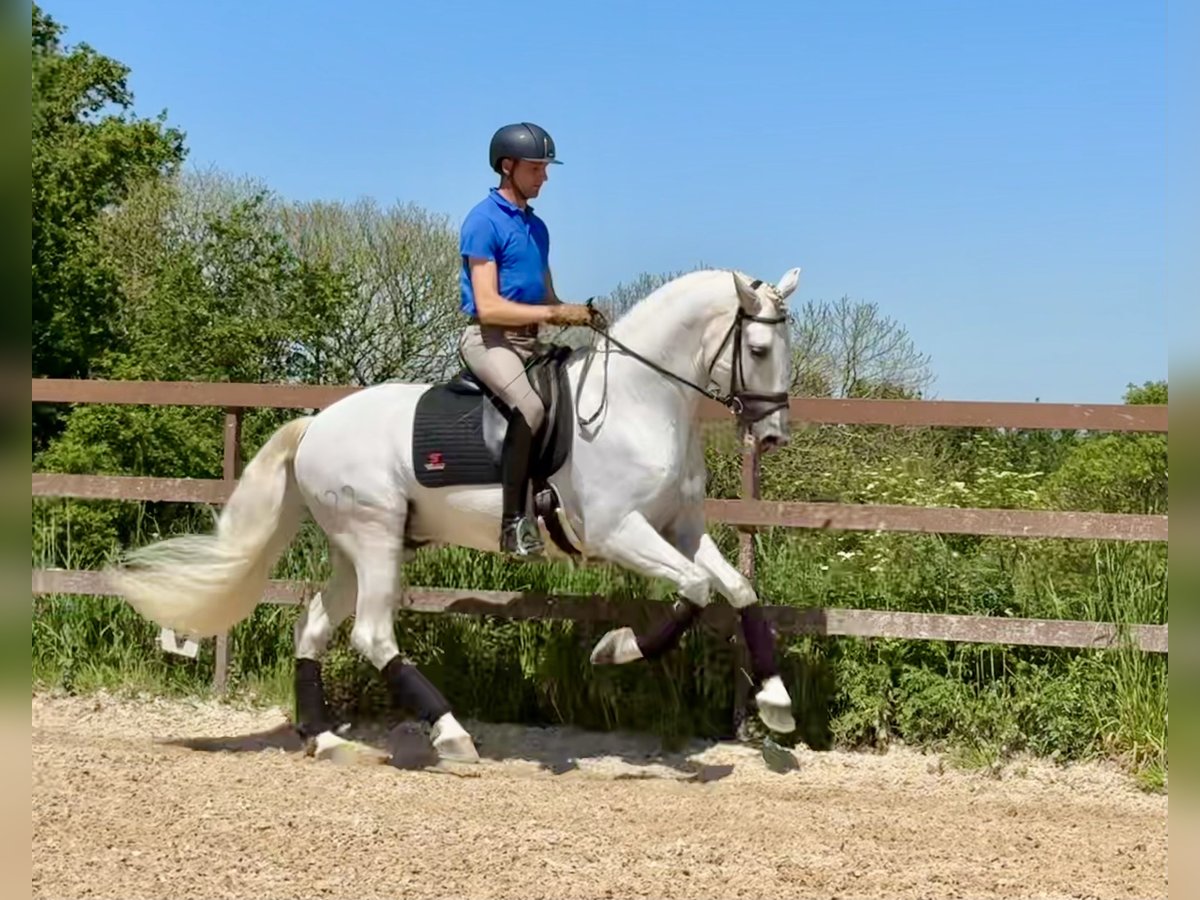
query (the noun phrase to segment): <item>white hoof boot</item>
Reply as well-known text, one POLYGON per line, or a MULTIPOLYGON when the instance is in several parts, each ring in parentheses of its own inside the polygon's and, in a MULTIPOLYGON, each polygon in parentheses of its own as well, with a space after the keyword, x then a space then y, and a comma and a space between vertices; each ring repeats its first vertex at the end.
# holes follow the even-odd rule
POLYGON ((791 699, 779 676, 772 676, 765 681, 755 697, 759 718, 771 730, 782 733, 789 733, 796 728, 791 706, 791 699))
POLYGON ((317 736, 312 754, 316 760, 328 760, 340 765, 368 765, 386 763, 391 756, 385 752, 358 742, 346 739, 330 731, 326 731, 317 736))
POLYGON ((469 734, 457 721, 451 713, 446 713, 432 726, 430 735, 432 744, 438 755, 440 761, 460 763, 479 763, 479 756, 472 739, 469 734))
POLYGON ((326 759, 333 755, 337 748, 348 745, 350 742, 342 738, 331 731, 323 731, 316 737, 312 754, 317 759, 326 759))
POLYGON ((636 637, 632 629, 628 626, 608 631, 596 644, 590 656, 590 660, 593 665, 616 664, 623 664, 642 658, 642 653, 637 644, 636 637))

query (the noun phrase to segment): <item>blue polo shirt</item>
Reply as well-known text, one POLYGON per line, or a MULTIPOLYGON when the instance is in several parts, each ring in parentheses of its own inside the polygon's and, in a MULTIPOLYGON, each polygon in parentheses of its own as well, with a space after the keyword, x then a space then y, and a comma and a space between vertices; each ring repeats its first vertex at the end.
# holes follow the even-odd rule
POLYGON ((462 261, 460 276, 461 310, 468 315, 475 315, 476 311, 468 261, 470 257, 492 260, 497 263, 499 294, 507 300, 532 304, 543 303, 546 297, 545 272, 549 264, 549 234, 545 223, 527 206, 525 210, 510 202, 493 186, 486 197, 470 210, 460 229, 460 250, 462 261))

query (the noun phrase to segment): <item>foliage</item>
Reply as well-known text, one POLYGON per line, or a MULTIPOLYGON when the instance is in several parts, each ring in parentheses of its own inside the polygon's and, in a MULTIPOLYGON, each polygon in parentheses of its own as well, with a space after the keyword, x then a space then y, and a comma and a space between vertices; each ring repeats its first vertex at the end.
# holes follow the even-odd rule
POLYGON ((803 396, 834 397, 872 397, 884 399, 918 398, 934 381, 929 356, 919 351, 905 328, 893 319, 882 314, 877 304, 851 300, 844 296, 835 302, 809 300, 792 320, 792 344, 794 358, 792 392, 803 396))
POLYGON ((190 218, 178 213, 192 198, 187 197, 188 183, 164 182, 149 186, 110 216, 104 243, 124 294, 116 319, 121 337, 120 348, 103 354, 95 366, 105 377, 171 380, 183 378, 240 381, 319 381, 320 360, 310 351, 338 320, 345 299, 346 279, 326 262, 299 258, 275 226, 269 195, 260 191, 234 199, 223 209, 190 218))
MULTIPOLYGON (((1144 514, 1167 514, 1167 437, 1162 434, 1119 433, 1099 436, 1080 445, 1049 480, 1048 489, 1061 507, 1080 510, 1144 514)), ((1167 403, 1167 386, 1165 382, 1148 382, 1139 388, 1130 385, 1125 397, 1126 404, 1167 403)))
MULTIPOLYGON (((183 133, 165 124, 165 115, 152 120, 131 115, 133 96, 127 85, 129 68, 83 44, 68 49, 62 42, 64 28, 34 3, 32 11, 32 369, 34 376, 79 377, 92 373, 92 359, 113 343, 117 290, 97 244, 97 226, 105 210, 120 202, 134 186, 175 170, 184 158, 183 133)), ((53 426, 44 410, 35 423, 35 446, 43 444, 53 426)))
POLYGON ((346 290, 343 315, 306 343, 314 357, 325 361, 325 376, 341 383, 372 384, 388 380, 427 382, 446 376, 458 365, 457 340, 462 328, 459 306, 457 233, 447 220, 410 204, 383 210, 374 201, 364 200, 351 204, 320 202, 280 205, 280 228, 297 256, 343 274, 346 290))

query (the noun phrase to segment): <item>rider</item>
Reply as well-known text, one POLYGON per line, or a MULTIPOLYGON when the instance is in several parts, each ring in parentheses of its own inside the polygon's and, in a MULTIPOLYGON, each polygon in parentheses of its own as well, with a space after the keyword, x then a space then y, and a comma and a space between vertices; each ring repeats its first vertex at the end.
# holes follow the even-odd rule
POLYGON ((592 312, 583 304, 563 304, 555 294, 549 266, 549 235, 546 225, 529 204, 548 178, 548 165, 557 163, 553 138, 538 125, 525 122, 503 126, 492 136, 489 154, 491 167, 502 179, 467 215, 460 230, 461 275, 461 310, 471 318, 459 342, 459 352, 466 367, 500 397, 511 409, 502 458, 503 512, 499 550, 521 556, 538 556, 544 551, 538 530, 527 514, 529 467, 533 439, 544 419, 544 405, 525 374, 525 364, 538 348, 538 328, 541 323, 560 325, 587 324, 592 312))

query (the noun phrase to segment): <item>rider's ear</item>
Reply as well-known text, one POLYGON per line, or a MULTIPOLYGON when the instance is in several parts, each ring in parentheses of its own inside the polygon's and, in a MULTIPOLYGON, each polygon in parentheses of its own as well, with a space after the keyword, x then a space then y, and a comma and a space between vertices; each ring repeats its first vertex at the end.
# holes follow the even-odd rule
POLYGON ((755 291, 743 277, 735 272, 733 276, 741 307, 744 313, 748 315, 758 315, 761 306, 761 302, 755 291))
POLYGON ((776 290, 781 299, 785 299, 792 294, 798 285, 801 272, 800 266, 789 270, 785 273, 779 281, 776 290))

